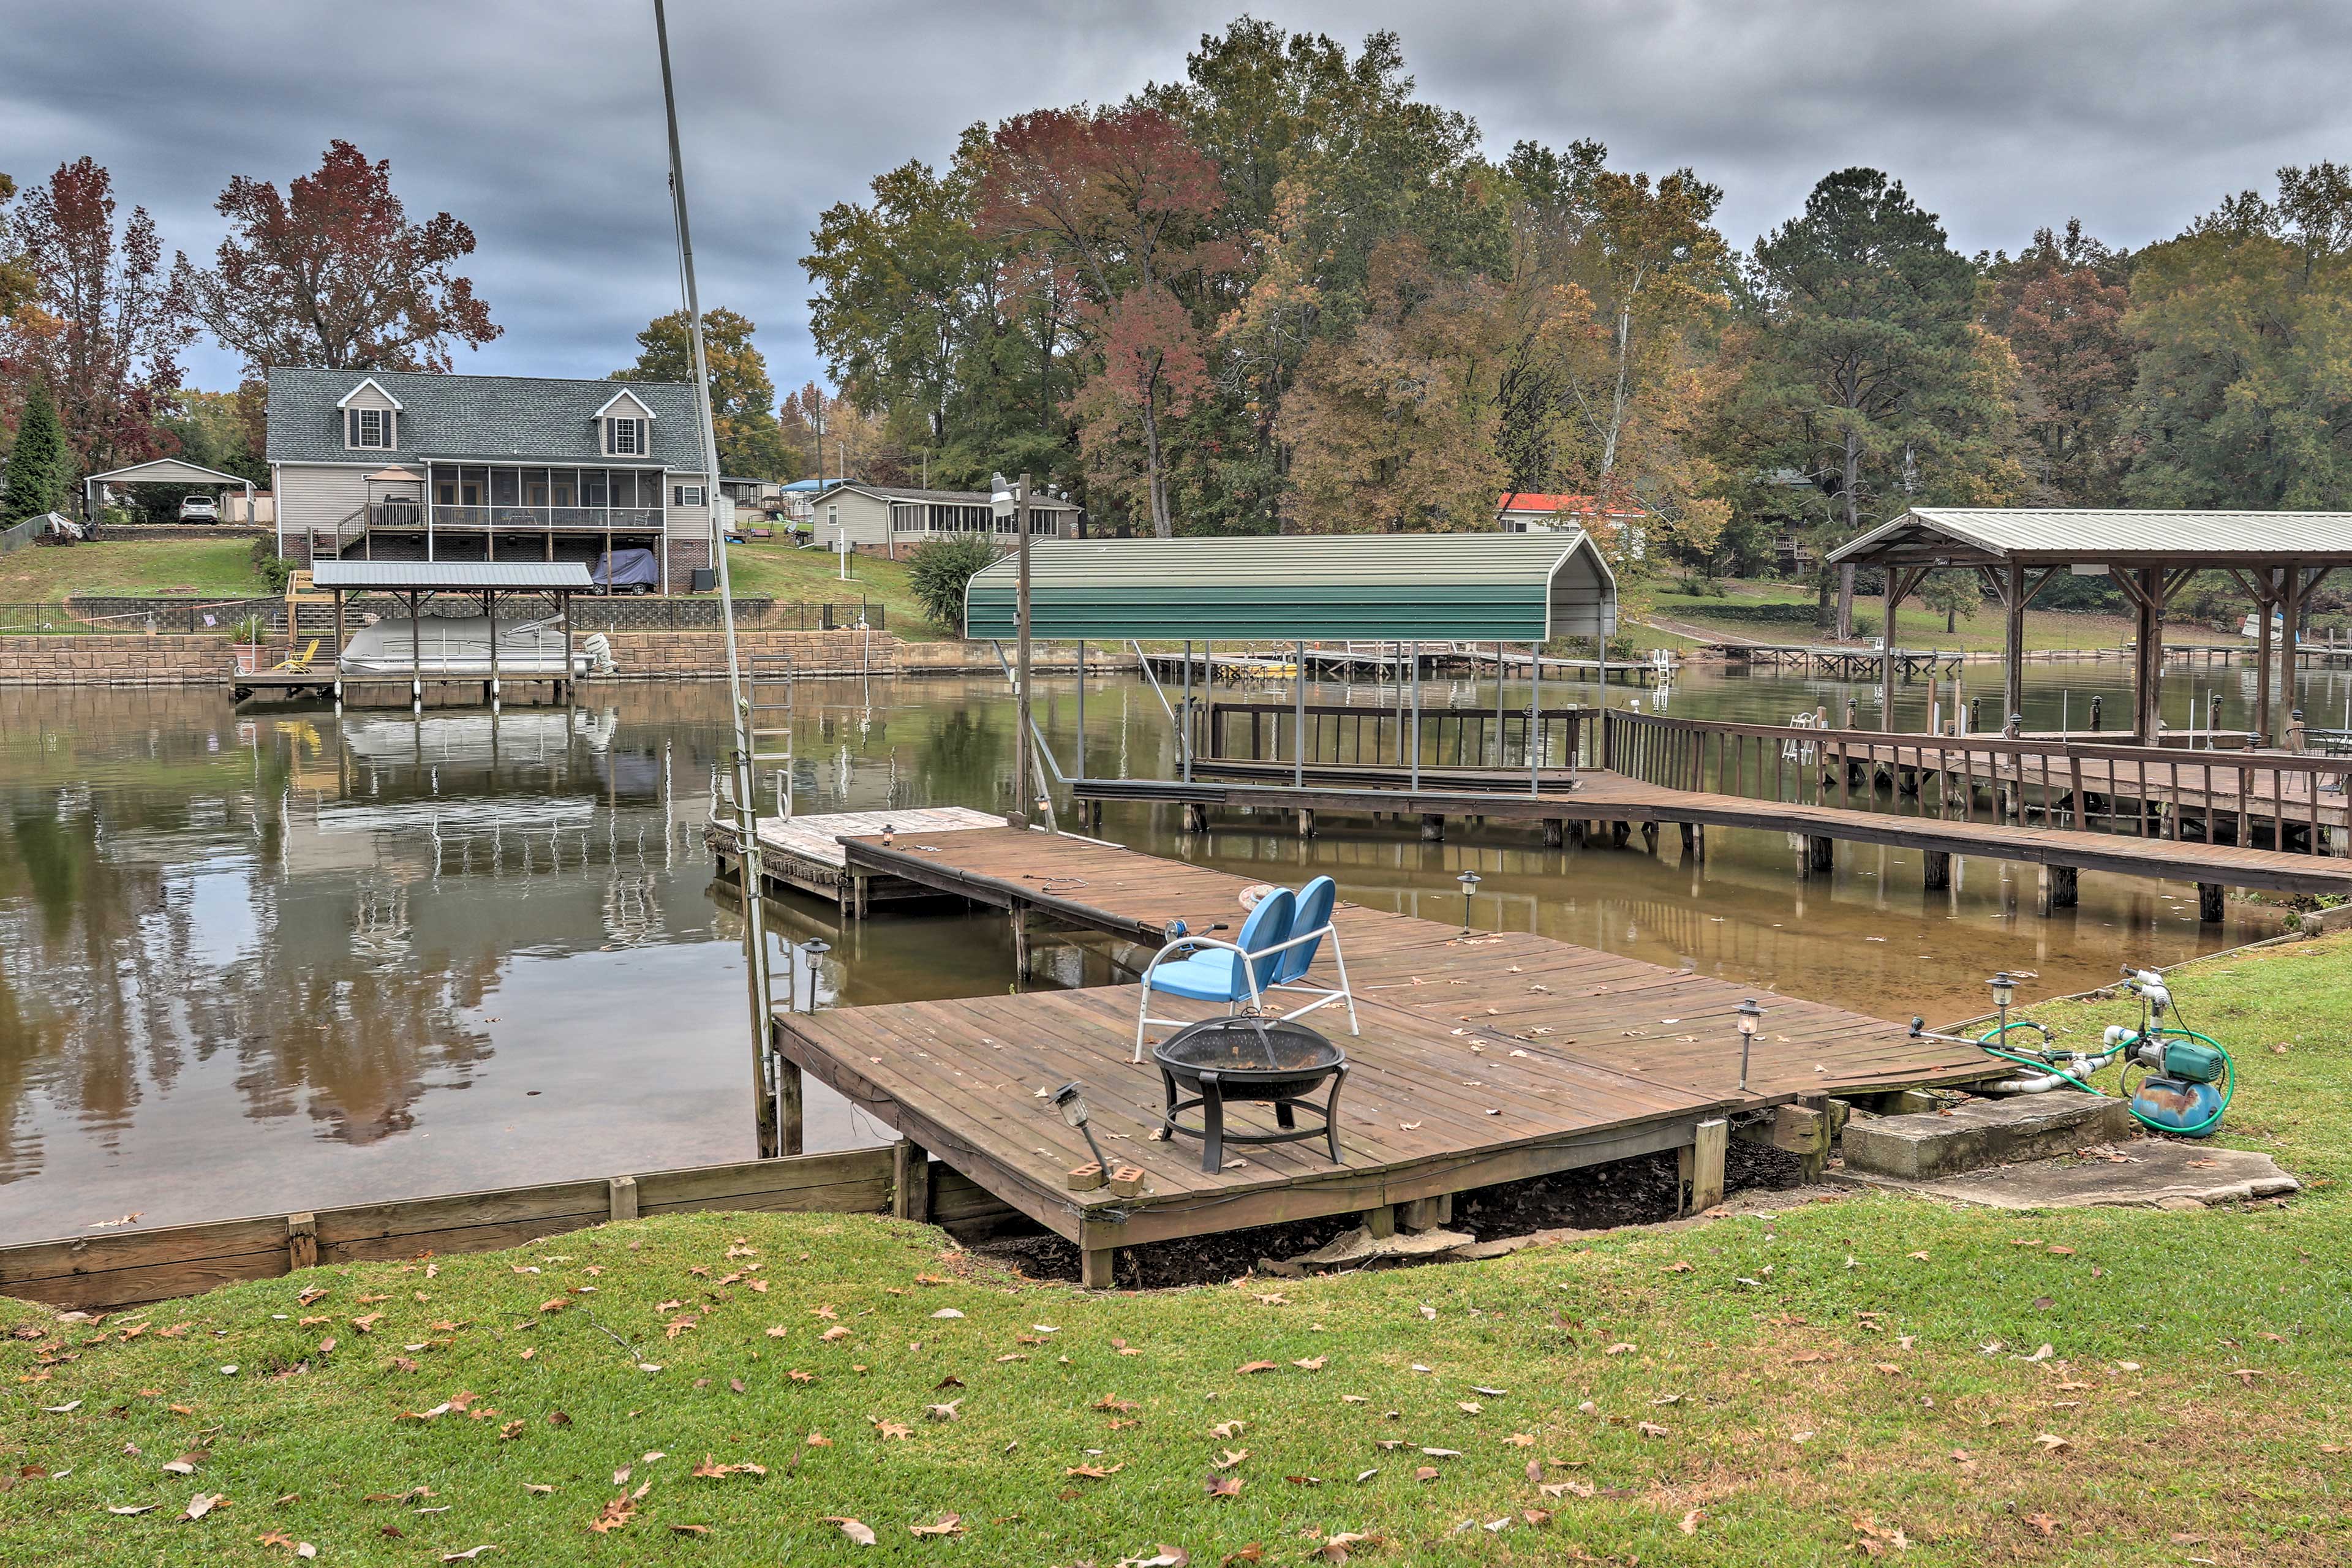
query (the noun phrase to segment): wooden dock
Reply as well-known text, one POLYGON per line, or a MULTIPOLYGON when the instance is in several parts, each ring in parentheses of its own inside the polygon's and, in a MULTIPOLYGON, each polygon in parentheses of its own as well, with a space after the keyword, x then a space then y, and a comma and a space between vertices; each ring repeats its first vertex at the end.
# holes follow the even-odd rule
MULTIPOLYGON (((1003 816, 966 807, 945 806, 757 818, 757 832, 765 854, 761 857, 762 879, 769 892, 791 890, 834 900, 841 909, 935 896, 929 888, 887 874, 859 877, 848 871, 841 841, 845 837, 888 834, 922 854, 940 834, 1003 827, 1003 816)), ((738 858, 736 825, 720 816, 706 826, 705 839, 725 873, 733 874, 738 858)))
MULTIPOLYGON (((1345 1163, 1334 1167, 1313 1143, 1247 1147, 1219 1172, 1202 1172, 1197 1142, 1154 1140, 1164 1092, 1156 1067, 1130 1063, 1139 992, 1130 985, 775 1016, 782 1056, 903 1135, 908 1212, 919 1208, 928 1153, 1081 1248, 1089 1283, 1108 1285, 1116 1247, 1361 1211, 1372 1226, 1433 1224, 1460 1191, 1649 1152, 1682 1150, 1690 1203, 1703 1207, 1721 1192, 1721 1152, 1733 1118, 1761 1121, 1788 1143, 1826 1152, 1832 1095, 1982 1079, 1990 1064, 1979 1052, 1910 1037, 1903 1027, 1820 1004, 1773 996, 1743 1090, 1735 1016, 1745 992, 1721 982, 1523 933, 1462 932, 1440 923, 1342 904, 1335 918, 1362 1024, 1356 1037, 1329 1007, 1312 1017, 1349 1056, 1339 1117, 1345 1163), (1083 1086, 1107 1156, 1144 1171, 1144 1188, 1134 1195, 1066 1191, 1066 1173, 1092 1160, 1082 1136, 1054 1115, 1043 1097, 1073 1079, 1083 1086)), ((1006 828, 949 835, 933 854, 863 837, 844 846, 853 871, 898 877, 1009 911, 1020 933, 1042 919, 1158 948, 1169 921, 1240 923, 1244 879, 1074 837, 1006 828)), ((1220 1016, 1223 1008, 1161 997, 1154 1008, 1185 1017, 1220 1016)), ((1258 1107, 1230 1110, 1236 1130, 1271 1130, 1258 1107)), ((1316 959, 1318 979, 1334 973, 1328 943, 1316 959)))

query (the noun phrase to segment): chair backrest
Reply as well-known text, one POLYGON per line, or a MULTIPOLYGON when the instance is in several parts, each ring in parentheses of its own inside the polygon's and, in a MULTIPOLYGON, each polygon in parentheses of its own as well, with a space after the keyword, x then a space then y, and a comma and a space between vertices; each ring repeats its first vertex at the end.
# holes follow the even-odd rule
POLYGON ((1274 890, 1261 899, 1244 923, 1235 944, 1253 956, 1250 963, 1258 988, 1272 984, 1284 954, 1265 953, 1265 950, 1286 940, 1292 927, 1297 899, 1287 889, 1274 890))
MULTIPOLYGON (((1297 895, 1289 934, 1294 937, 1319 931, 1329 924, 1336 900, 1336 885, 1329 876, 1318 876, 1307 883, 1297 895)), ((1283 984, 1305 978, 1319 947, 1319 937, 1285 950, 1280 955, 1274 984, 1283 984)))

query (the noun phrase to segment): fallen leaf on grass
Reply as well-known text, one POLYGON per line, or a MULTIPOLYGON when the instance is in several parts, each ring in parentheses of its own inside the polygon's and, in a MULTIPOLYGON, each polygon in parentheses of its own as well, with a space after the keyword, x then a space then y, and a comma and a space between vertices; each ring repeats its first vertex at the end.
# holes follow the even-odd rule
POLYGON ((1417 1482, 1426 1483, 1437 1479, 1442 1472, 1434 1466, 1421 1466, 1414 1470, 1414 1478, 1417 1482))
POLYGON ((1619 1342, 1609 1345, 1603 1353, 1612 1356, 1633 1353, 1637 1347, 1631 1342, 1619 1342))
POLYGON ((1647 1421, 1637 1424, 1636 1430, 1643 1437, 1661 1437, 1668 1435, 1668 1428, 1661 1425, 1647 1421))
POLYGON ((2069 1439, 2052 1434, 2045 1433, 2037 1436, 2033 1440, 2035 1444, 2053 1453, 2069 1450, 2073 1446, 2069 1439))
POLYGON ((152 1503, 140 1505, 110 1506, 105 1510, 110 1515, 136 1515, 150 1511, 161 1505, 152 1503))
POLYGON ((1239 1374, 1252 1374, 1270 1372, 1277 1370, 1277 1363, 1270 1361, 1255 1361, 1244 1363, 1236 1370, 1239 1374))
POLYGON ((1678 1524, 1679 1531, 1685 1536, 1695 1535, 1698 1522, 1704 1516, 1706 1510, 1695 1509, 1688 1511, 1683 1516, 1678 1524))
POLYGON ((1349 1561, 1351 1552, 1360 1547, 1368 1548, 1378 1545, 1382 1538, 1375 1534, 1350 1531, 1336 1533, 1326 1538, 1311 1555, 1333 1563, 1344 1563, 1349 1561))
POLYGON ((941 1537, 965 1533, 965 1527, 957 1514, 946 1512, 934 1523, 929 1525, 915 1524, 909 1525, 910 1533, 919 1538, 941 1537))
POLYGON ((200 1492, 191 1499, 181 1518, 189 1521, 201 1520, 215 1509, 225 1506, 228 1500, 225 1494, 208 1494, 200 1492))
POLYGON ((556 1489, 551 1484, 527 1483, 522 1483, 525 1491, 533 1496, 551 1496, 556 1489))
POLYGON ((822 1521, 835 1524, 842 1533, 855 1543, 864 1546, 877 1545, 877 1538, 872 1529, 856 1519, 839 1516, 824 1516, 822 1521))
POLYGON ((1124 1468, 1124 1462, 1105 1467, 1085 1465, 1066 1468, 1066 1477, 1092 1479, 1104 1479, 1124 1468))
POLYGON ((2036 1513, 2025 1517, 2025 1522, 2032 1526, 2045 1538, 2054 1537, 2061 1521, 2045 1513, 2036 1513))
MULTIPOLYGON (((467 1550, 446 1553, 439 1559, 443 1563, 478 1560, 482 1553, 498 1549, 497 1543, 486 1543, 467 1550)), ((398 1533, 388 1530, 387 1533, 398 1533)))
POLYGON ((1221 1470, 1233 1468, 1247 1459, 1249 1456, 1248 1450, 1239 1450, 1227 1448, 1222 1451, 1216 1459, 1213 1460, 1213 1468, 1221 1470))
POLYGON ((606 1533, 628 1524, 635 1510, 635 1494, 623 1493, 609 1500, 587 1527, 593 1532, 606 1533))
POLYGON ((925 1413, 928 1418, 936 1421, 951 1421, 958 1418, 958 1407, 963 1400, 959 1399, 940 1404, 926 1405, 925 1413))
POLYGON ((671 1523, 667 1527, 672 1532, 695 1536, 702 1536, 710 1533, 710 1526, 700 1523, 671 1523))
POLYGON ((910 1436, 911 1427, 904 1424, 887 1421, 874 1423, 877 1436, 884 1440, 904 1439, 910 1436))
POLYGON ((1223 1476, 1213 1474, 1205 1479, 1206 1495, 1212 1500, 1237 1498, 1241 1493, 1244 1485, 1244 1479, 1236 1476, 1223 1476))
POLYGON ((1307 1371, 1319 1371, 1327 1364, 1328 1355, 1318 1355, 1313 1357, 1292 1361, 1291 1364, 1307 1371))

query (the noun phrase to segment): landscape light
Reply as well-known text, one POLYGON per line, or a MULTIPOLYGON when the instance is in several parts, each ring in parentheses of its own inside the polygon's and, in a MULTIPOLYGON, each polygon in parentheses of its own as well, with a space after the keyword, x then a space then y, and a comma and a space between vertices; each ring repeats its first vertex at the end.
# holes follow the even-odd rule
POLYGON ((1089 1111, 1080 1083, 1071 1079, 1056 1089, 1049 1098, 1049 1102, 1056 1110, 1066 1124, 1082 1132, 1097 1166, 1108 1175, 1111 1168, 1100 1151, 1089 1126, 1089 1111))
POLYGON ((1754 997, 1742 1001, 1737 1011, 1737 1026, 1741 1038, 1741 1060, 1739 1088, 1743 1093, 1748 1089, 1750 1053, 1753 1041, 1760 1024, 1762 1010, 1754 997))
POLYGON ((2016 995, 2016 980, 2005 970, 1996 973, 1990 982, 1990 991, 1999 1011, 2000 1022, 2000 1036, 2005 1037, 2007 1026, 2007 1013, 2016 995))
POLYGON ((1455 879, 1462 887, 1465 899, 1464 921, 1461 934, 1465 937, 1471 933, 1471 923, 1472 903, 1475 888, 1483 879, 1474 871, 1465 869, 1455 879))

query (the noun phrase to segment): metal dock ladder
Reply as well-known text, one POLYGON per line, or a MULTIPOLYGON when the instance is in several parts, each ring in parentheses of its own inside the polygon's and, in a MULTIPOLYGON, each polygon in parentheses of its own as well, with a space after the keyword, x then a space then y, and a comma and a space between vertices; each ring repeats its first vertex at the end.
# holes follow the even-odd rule
POLYGON ((754 655, 747 662, 745 691, 752 774, 756 781, 763 771, 773 770, 773 816, 784 821, 793 816, 793 722, 794 673, 791 658, 783 655, 754 655))

